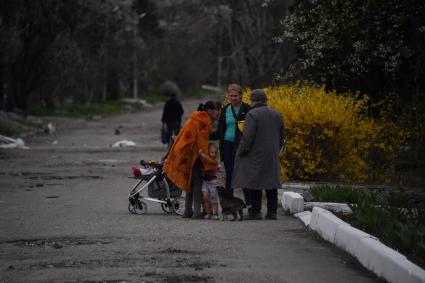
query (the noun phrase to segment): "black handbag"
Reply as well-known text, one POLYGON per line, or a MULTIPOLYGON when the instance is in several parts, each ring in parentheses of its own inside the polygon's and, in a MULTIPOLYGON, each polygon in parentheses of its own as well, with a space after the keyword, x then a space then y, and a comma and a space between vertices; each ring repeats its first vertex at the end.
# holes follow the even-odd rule
POLYGON ((170 139, 170 135, 165 127, 163 127, 162 126, 160 134, 161 132, 160 138, 161 136, 161 142, 164 144, 168 144, 170 139))

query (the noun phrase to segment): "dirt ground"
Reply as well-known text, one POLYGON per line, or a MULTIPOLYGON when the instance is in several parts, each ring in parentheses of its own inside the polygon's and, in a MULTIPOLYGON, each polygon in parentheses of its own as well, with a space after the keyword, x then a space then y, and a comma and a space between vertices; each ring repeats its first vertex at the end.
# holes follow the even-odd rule
MULTIPOLYGON (((338 282, 375 282, 379 279, 361 267, 353 258, 324 242, 306 228, 298 220, 279 211, 278 220, 230 222, 226 221, 184 219, 178 216, 164 213, 157 203, 148 202, 148 213, 144 215, 131 215, 127 209, 129 191, 136 181, 129 178, 132 166, 137 166, 141 159, 159 159, 167 149, 159 141, 160 118, 162 107, 158 106, 115 117, 88 120, 57 118, 45 119, 55 123, 57 130, 54 134, 42 134, 24 139, 29 149, 0 150, 0 282, 338 282), (124 139, 134 141, 138 146, 130 148, 112 148, 111 144, 124 139), (120 135, 115 135, 115 129, 119 129, 120 135)), ((198 100, 184 101, 185 117, 197 107, 198 100)))

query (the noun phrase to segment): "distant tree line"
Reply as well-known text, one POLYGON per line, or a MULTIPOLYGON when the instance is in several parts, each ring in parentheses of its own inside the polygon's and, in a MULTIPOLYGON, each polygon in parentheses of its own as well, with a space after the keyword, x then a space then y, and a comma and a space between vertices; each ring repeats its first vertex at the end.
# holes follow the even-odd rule
POLYGON ((272 39, 280 33, 279 21, 287 14, 288 8, 284 1, 264 5, 263 1, 250 0, 244 1, 207 0, 203 1, 178 0, 174 1, 122 0, 87 1, 83 0, 2 0, 0 4, 0 109, 7 110, 20 109, 25 112, 33 105, 53 108, 66 102, 88 103, 116 99, 123 97, 142 97, 149 91, 156 88, 165 80, 175 81, 185 92, 198 89, 202 84, 224 85, 230 82, 237 82, 248 87, 253 87, 272 84, 276 73, 289 64, 293 52, 289 44, 282 46, 272 39))
POLYGON ((127 17, 130 13, 120 7, 114 6, 112 1, 99 1, 69 0, 60 1, 50 0, 3 0, 0 5, 0 57, 1 67, 0 80, 1 84, 0 93, 2 108, 7 110, 18 108, 27 111, 29 104, 35 103, 48 107, 53 107, 56 103, 60 103, 69 98, 77 102, 88 102, 114 95, 115 91, 108 91, 108 88, 118 88, 110 83, 121 81, 125 84, 129 74, 128 67, 131 58, 121 53, 132 44, 129 32, 131 18, 127 17))
MULTIPOLYGON (((246 87, 258 87, 301 80, 324 85, 339 92, 358 91, 369 95, 375 103, 391 97, 396 108, 404 111, 414 105, 419 109, 424 105, 425 63, 425 3, 420 0, 370 0, 343 1, 293 0, 289 1, 267 0, 172 0, 104 0, 100 1, 68 0, 2 0, 0 4, 0 108, 8 110, 15 108, 27 110, 29 105, 40 105, 44 107, 54 107, 68 101, 84 103, 117 99, 123 97, 141 97, 167 80, 175 81, 185 92, 196 90, 203 84, 223 86, 230 82, 237 82, 246 87)), ((417 110, 416 118, 422 112, 417 110)))

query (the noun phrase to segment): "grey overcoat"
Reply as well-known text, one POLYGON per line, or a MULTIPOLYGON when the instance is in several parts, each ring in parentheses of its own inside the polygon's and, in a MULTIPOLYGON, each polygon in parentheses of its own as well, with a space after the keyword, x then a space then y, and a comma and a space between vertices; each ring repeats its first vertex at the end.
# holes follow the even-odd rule
POLYGON ((236 153, 232 182, 232 188, 243 188, 265 190, 274 188, 281 189, 280 165, 279 156, 280 151, 283 150, 284 142, 284 124, 280 113, 270 108, 265 103, 256 105, 247 113, 242 138, 236 153))

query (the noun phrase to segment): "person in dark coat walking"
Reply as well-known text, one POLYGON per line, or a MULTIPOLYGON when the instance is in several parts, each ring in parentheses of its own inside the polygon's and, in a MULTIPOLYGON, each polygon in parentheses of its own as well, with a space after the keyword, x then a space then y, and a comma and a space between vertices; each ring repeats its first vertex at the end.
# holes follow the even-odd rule
POLYGON ((182 115, 184 114, 183 108, 180 102, 178 101, 175 93, 171 93, 170 98, 164 104, 162 116, 161 120, 163 124, 167 131, 167 136, 170 137, 173 135, 177 136, 180 130, 181 126, 182 115))
POLYGON ((253 220, 262 219, 261 210, 262 189, 266 191, 267 203, 267 210, 266 219, 277 219, 277 189, 281 189, 280 164, 279 154, 282 152, 284 145, 284 123, 280 113, 267 106, 267 97, 264 91, 260 89, 255 89, 251 94, 250 99, 252 107, 246 116, 243 135, 236 153, 232 184, 234 188, 244 188, 250 190, 252 207, 248 211, 248 218, 253 220))
MULTIPOLYGON (((223 161, 225 169, 225 187, 231 196, 233 196, 233 189, 231 185, 236 150, 239 144, 242 133, 238 127, 238 121, 243 121, 247 112, 249 111, 250 105, 242 102, 242 87, 236 84, 232 84, 228 86, 226 97, 229 102, 222 110, 220 118, 219 118, 217 130, 211 134, 210 139, 213 140, 219 140, 220 155, 221 161, 223 161)), ((248 190, 244 190, 244 196, 247 206, 250 207, 250 199, 248 190)))

